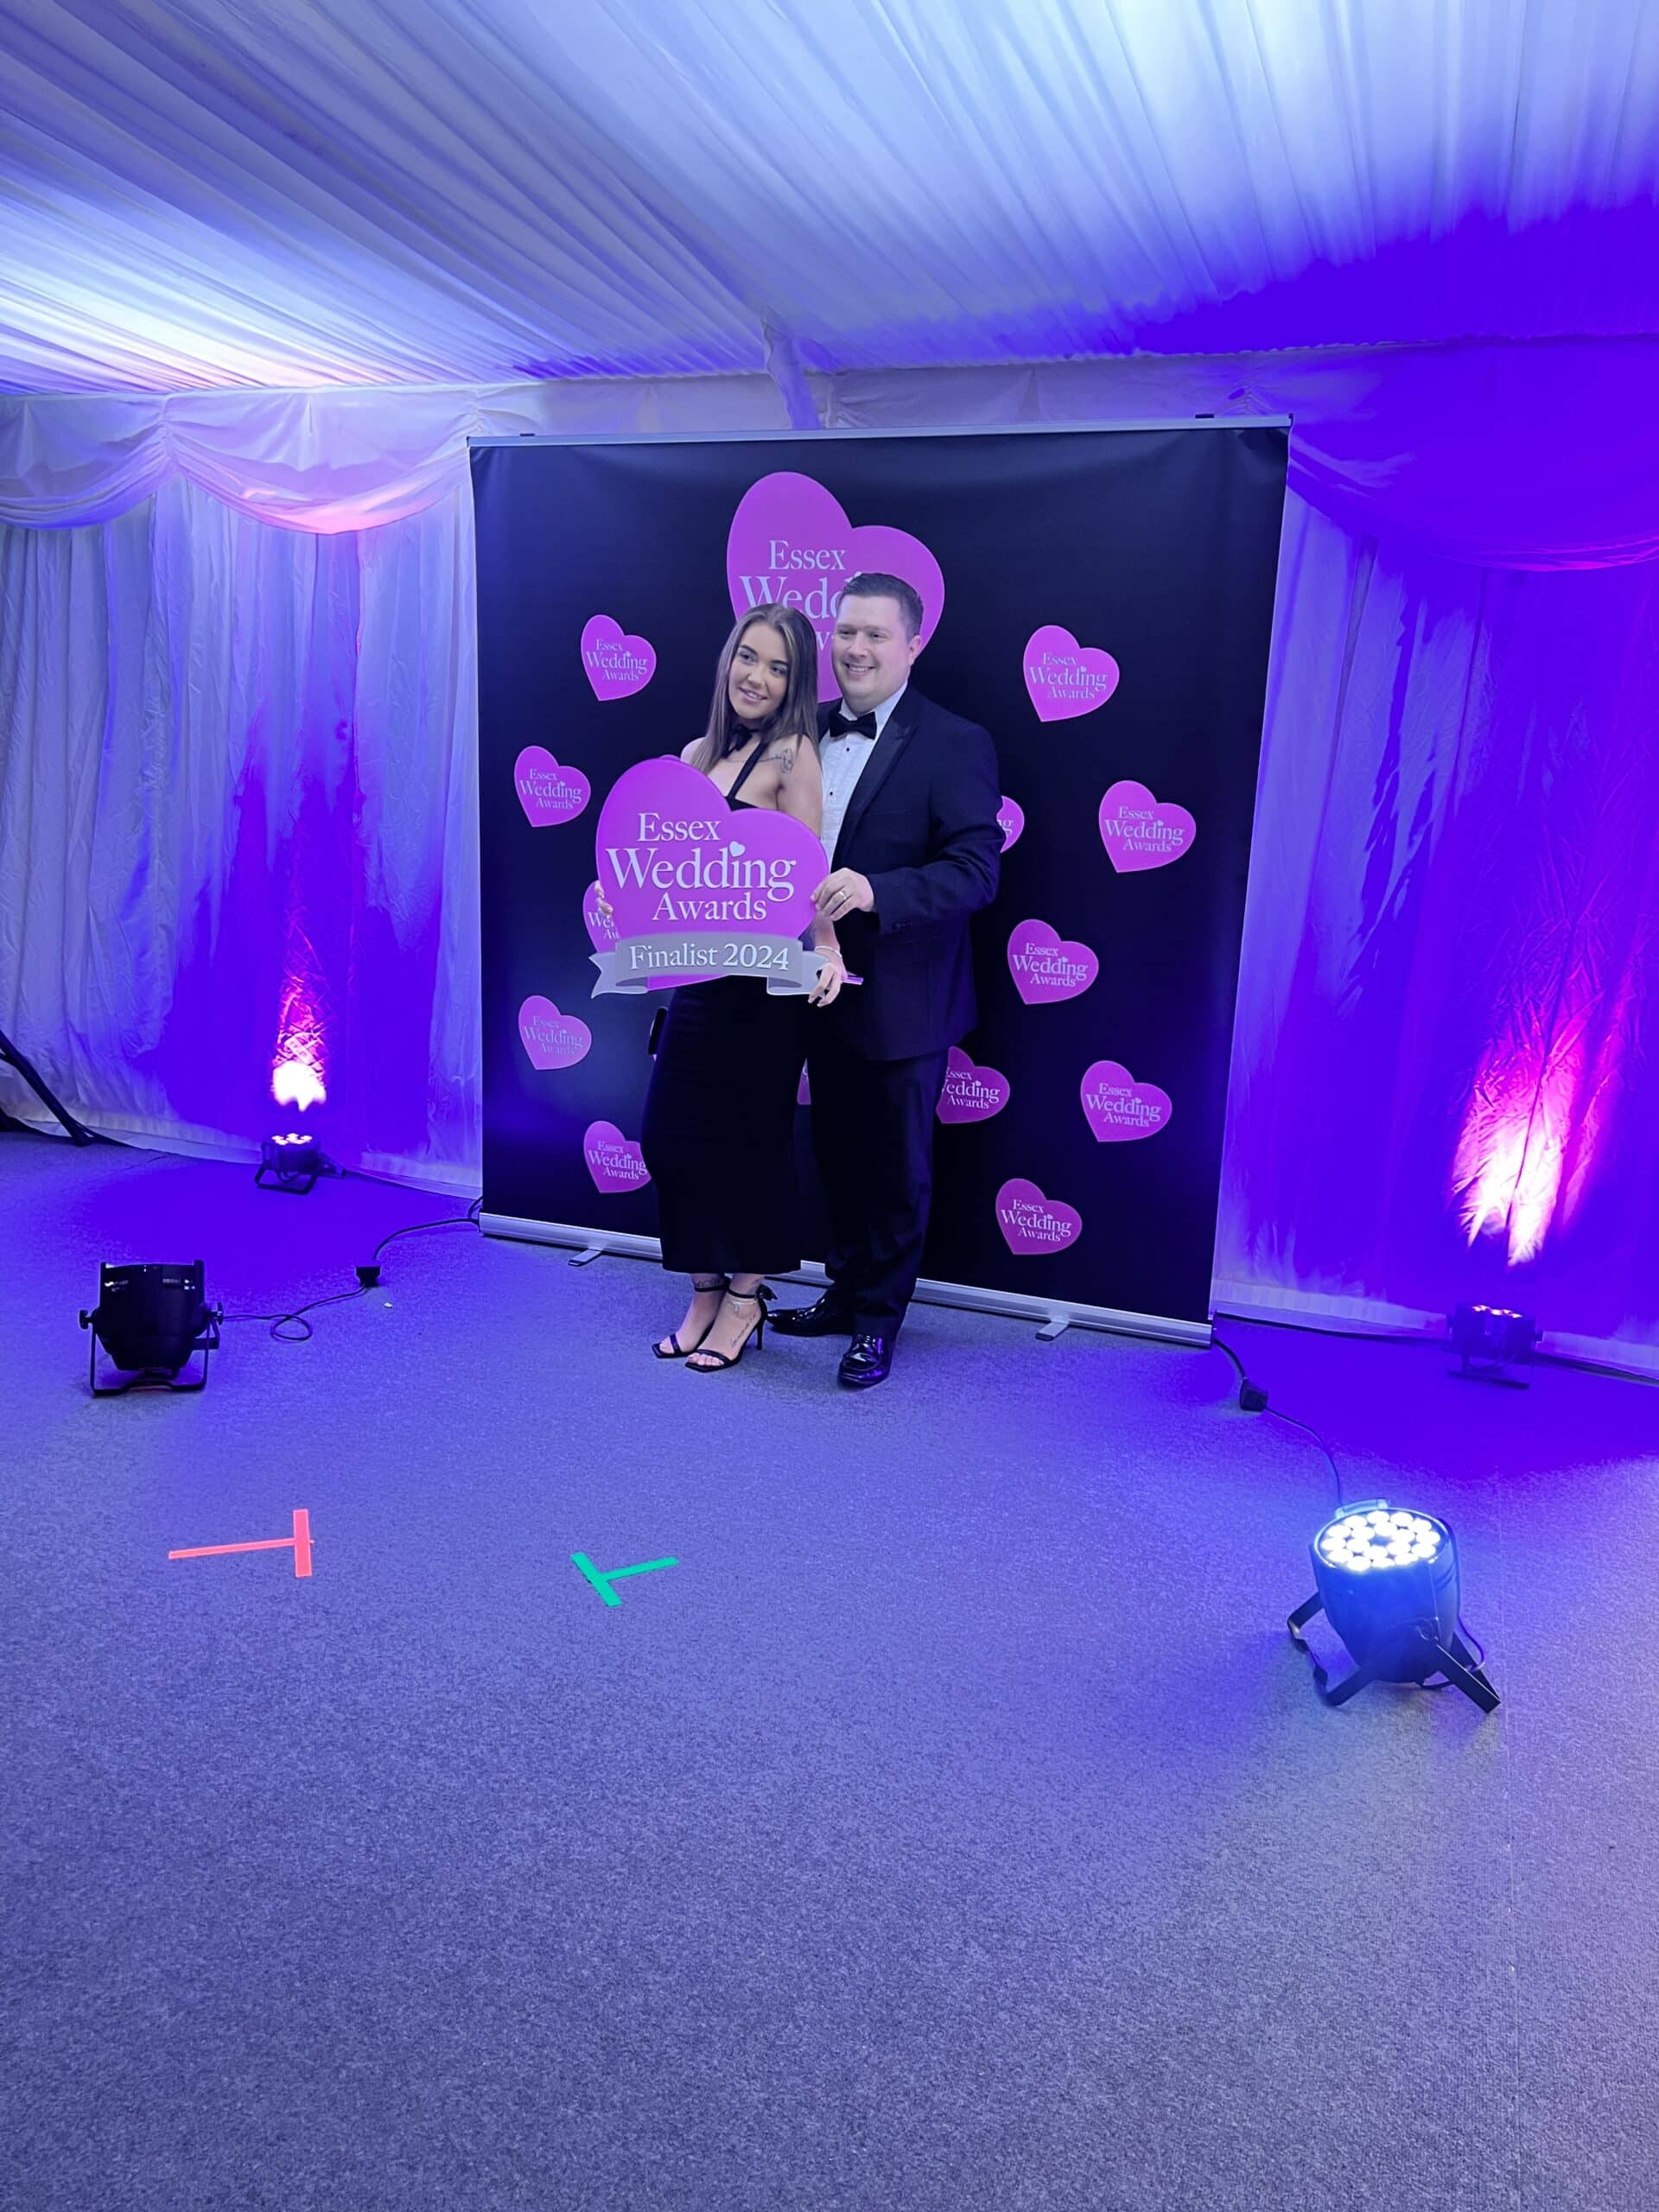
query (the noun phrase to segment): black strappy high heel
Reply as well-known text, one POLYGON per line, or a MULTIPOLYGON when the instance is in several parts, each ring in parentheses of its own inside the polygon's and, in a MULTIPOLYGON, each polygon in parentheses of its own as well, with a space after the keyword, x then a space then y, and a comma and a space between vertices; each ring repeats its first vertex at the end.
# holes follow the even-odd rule
MULTIPOLYGON (((672 1350, 664 1350, 662 1339, 653 1339, 651 1346, 654 1357, 664 1360, 683 1359, 699 1348, 718 1318, 721 1306, 717 1304, 714 1314, 697 1341, 690 1347, 681 1347, 677 1333, 671 1333, 666 1341, 672 1350)), ((691 1278, 694 1293, 701 1294, 716 1291, 728 1294, 730 1288, 729 1278, 723 1274, 716 1274, 705 1281, 695 1276, 691 1278)))
POLYGON ((694 1348, 709 1364, 695 1366, 688 1364, 688 1371, 701 1374, 719 1372, 735 1367, 753 1338, 757 1349, 761 1348, 767 1316, 767 1306, 773 1294, 763 1282, 752 1294, 738 1294, 728 1287, 724 1297, 738 1303, 753 1302, 759 1307, 755 1322, 735 1353, 728 1356, 699 1346, 694 1348))

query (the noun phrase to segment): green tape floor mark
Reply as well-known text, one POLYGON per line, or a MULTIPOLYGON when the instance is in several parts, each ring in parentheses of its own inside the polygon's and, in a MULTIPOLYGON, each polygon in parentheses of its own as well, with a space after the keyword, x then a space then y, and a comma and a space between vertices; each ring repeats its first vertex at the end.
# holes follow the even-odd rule
POLYGON ((610 1585, 624 1577, 672 1567, 679 1563, 675 1558, 668 1557, 606 1572, 597 1569, 586 1554, 577 1551, 570 1555, 572 1561, 609 1606, 620 1606, 621 1601, 610 1585))

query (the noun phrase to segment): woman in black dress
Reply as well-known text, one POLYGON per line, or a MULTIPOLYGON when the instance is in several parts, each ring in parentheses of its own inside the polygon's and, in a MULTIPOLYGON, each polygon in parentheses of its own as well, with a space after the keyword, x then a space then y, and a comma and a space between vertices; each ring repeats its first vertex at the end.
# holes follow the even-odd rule
MULTIPOLYGON (((797 998, 769 995, 763 977, 728 977, 679 986, 671 992, 645 1109, 640 1144, 658 1197, 663 1265, 691 1276, 692 1299, 678 1330, 652 1345, 659 1358, 685 1358, 692 1371, 721 1371, 765 1329, 766 1274, 799 1267, 791 1142, 804 1045, 797 998)), ((776 808, 822 835, 823 790, 817 745, 817 648, 810 622, 798 610, 763 603, 738 620, 720 658, 708 728, 680 757, 705 773, 734 808, 776 808)), ((839 993, 844 971, 832 927, 815 922, 813 945, 829 956, 809 1003, 827 1006, 839 993)))

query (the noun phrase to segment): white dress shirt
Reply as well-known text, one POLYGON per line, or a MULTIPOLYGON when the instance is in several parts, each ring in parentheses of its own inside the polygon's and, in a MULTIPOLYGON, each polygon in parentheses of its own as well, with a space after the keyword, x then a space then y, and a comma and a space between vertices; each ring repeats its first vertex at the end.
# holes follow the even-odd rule
MULTIPOLYGON (((836 847, 854 791, 877 743, 907 685, 902 685, 874 709, 877 734, 871 738, 851 733, 824 737, 820 745, 823 799, 822 837, 827 855, 833 868, 836 847)), ((836 705, 850 717, 854 711, 842 700, 836 705)))

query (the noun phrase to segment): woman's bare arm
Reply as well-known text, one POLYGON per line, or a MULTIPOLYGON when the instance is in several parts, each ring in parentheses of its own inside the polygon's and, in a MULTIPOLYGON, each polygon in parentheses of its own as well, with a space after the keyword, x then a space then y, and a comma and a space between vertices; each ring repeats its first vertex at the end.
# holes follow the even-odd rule
POLYGON ((779 762, 779 809, 803 822, 816 836, 823 833, 823 791, 822 775, 817 746, 804 736, 782 741, 773 755, 779 762))

